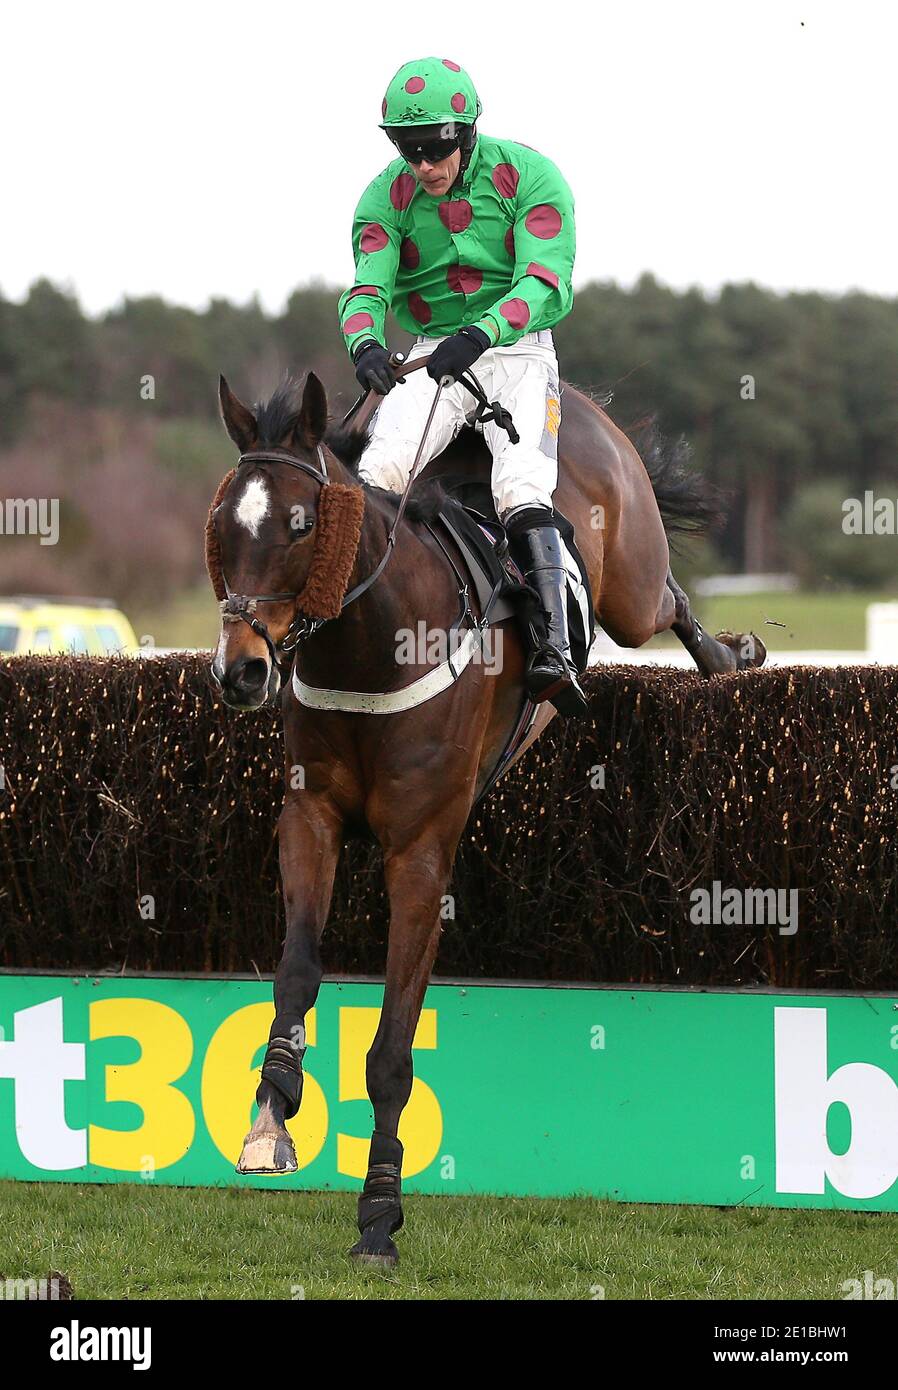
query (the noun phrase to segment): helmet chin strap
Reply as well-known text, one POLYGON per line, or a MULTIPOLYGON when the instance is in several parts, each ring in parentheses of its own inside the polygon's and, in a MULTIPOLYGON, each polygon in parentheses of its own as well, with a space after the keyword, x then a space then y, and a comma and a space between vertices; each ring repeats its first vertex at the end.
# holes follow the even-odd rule
POLYGON ((477 135, 476 121, 472 126, 468 127, 471 136, 459 144, 461 155, 458 173, 449 190, 451 192, 459 185, 470 161, 477 135))

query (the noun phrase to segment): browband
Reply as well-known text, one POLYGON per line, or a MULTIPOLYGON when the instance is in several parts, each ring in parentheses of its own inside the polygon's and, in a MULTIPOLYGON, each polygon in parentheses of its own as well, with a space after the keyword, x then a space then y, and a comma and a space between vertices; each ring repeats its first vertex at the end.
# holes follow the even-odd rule
POLYGON ((316 469, 313 465, 286 450, 274 448, 240 454, 238 461, 237 468, 246 463, 269 462, 281 462, 286 463, 306 473, 324 485, 330 483, 324 451, 320 443, 316 446, 321 469, 316 469))

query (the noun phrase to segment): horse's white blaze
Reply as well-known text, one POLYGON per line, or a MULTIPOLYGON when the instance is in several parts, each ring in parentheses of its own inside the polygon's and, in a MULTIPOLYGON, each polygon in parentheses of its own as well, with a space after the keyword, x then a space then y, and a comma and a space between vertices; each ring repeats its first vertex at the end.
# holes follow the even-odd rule
POLYGON ((263 480, 257 476, 249 481, 237 505, 235 513, 237 520, 250 531, 253 536, 257 537, 260 523, 268 514, 270 507, 270 501, 267 489, 263 480))
POLYGON ((213 660, 213 665, 220 674, 223 673, 227 665, 227 640, 226 631, 223 626, 220 632, 219 640, 213 660))

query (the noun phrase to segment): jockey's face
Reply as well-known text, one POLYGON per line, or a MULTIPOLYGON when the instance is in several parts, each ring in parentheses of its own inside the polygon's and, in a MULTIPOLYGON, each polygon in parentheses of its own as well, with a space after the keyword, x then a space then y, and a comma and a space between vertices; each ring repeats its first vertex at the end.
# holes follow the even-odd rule
POLYGON ((444 160, 434 163, 424 160, 411 166, 415 177, 428 194, 435 197, 442 197, 448 192, 454 182, 459 170, 461 159, 461 151, 457 149, 444 160))

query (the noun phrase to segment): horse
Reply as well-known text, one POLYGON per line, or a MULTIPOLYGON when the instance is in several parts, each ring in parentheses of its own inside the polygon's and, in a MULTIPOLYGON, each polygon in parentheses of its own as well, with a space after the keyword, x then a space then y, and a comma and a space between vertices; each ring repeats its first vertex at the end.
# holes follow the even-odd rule
MULTIPOLYGON (((358 1205, 359 1238, 349 1253, 358 1261, 390 1266, 399 1260, 393 1237, 402 1225, 400 1119, 413 1087, 412 1041, 438 948, 442 906, 458 844, 473 804, 496 768, 522 707, 527 638, 513 621, 502 623, 502 660, 494 663, 472 661, 430 699, 406 708, 401 697, 388 714, 302 704, 281 665, 292 660, 306 690, 400 693, 435 670, 426 650, 397 661, 397 636, 425 621, 428 633, 449 633, 458 617, 460 558, 410 505, 397 528, 398 497, 359 481, 356 468, 365 435, 329 424, 327 393, 312 371, 302 383, 288 377, 268 400, 250 409, 220 380, 221 419, 241 458, 219 485, 206 525, 206 562, 223 614, 211 671, 225 704, 243 711, 281 700, 288 778, 277 833, 287 933, 274 984, 275 1012, 256 1096, 259 1111, 244 1142, 237 1171, 270 1174, 296 1171, 296 1156, 285 1122, 297 1114, 302 1098, 306 1014, 314 1006, 323 974, 320 950, 341 847, 351 835, 373 836, 381 844, 390 915, 382 1012, 365 1071, 374 1117, 368 1168, 358 1205)), ((566 385, 559 439, 559 480, 554 502, 571 522, 587 569, 597 618, 616 643, 637 649, 656 633, 673 630, 707 678, 762 663, 764 646, 751 636, 705 634, 671 573, 668 532, 705 517, 711 507, 702 481, 661 456, 645 464, 630 439, 590 395, 566 385)), ((489 453, 477 432, 466 430, 420 474, 425 481, 461 475, 489 477, 489 453)), ((540 736, 556 711, 544 701, 516 758, 540 736)))

